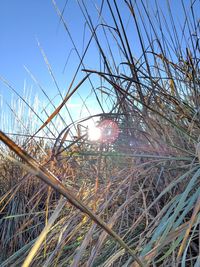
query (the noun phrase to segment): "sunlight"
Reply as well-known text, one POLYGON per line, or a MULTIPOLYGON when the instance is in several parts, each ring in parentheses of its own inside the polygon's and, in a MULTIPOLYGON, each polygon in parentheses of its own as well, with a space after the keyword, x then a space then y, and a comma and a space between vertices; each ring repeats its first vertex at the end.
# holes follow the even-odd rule
POLYGON ((88 139, 91 141, 98 141, 101 137, 101 132, 100 128, 99 128, 94 125, 90 125, 88 128, 88 139))

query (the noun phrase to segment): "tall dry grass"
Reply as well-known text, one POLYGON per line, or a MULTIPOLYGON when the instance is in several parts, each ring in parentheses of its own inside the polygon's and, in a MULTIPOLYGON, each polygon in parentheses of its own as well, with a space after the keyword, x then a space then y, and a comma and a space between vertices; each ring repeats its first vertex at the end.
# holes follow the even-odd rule
MULTIPOLYGON (((39 122, 38 129, 24 134, 28 137, 22 142, 19 137, 14 143, 1 133, 0 138, 11 148, 7 150, 3 144, 1 150, 0 186, 1 198, 1 266, 94 266, 200 266, 199 249, 200 195, 199 144, 199 49, 199 31, 198 2, 180 1, 182 15, 180 26, 177 20, 173 4, 167 0, 165 10, 158 0, 149 5, 144 1, 101 1, 99 6, 94 6, 98 19, 94 24, 88 3, 79 0, 78 5, 82 13, 91 36, 83 56, 76 47, 65 20, 65 10, 60 11, 53 0, 56 11, 80 59, 77 73, 82 70, 85 75, 76 86, 73 81, 68 93, 59 106, 54 107, 52 102, 53 111, 39 122), (61 112, 75 92, 78 92, 87 81, 100 107, 100 113, 96 116, 99 120, 109 118, 117 122, 120 128, 120 135, 114 145, 89 142, 84 131, 79 130, 82 124, 92 116, 75 121, 72 117, 70 125, 64 125, 59 131, 55 124, 56 116, 64 120, 61 112), (100 59, 99 67, 88 65, 85 59, 94 41, 98 49, 97 55, 100 59), (43 131, 41 142, 36 138, 43 131), (48 143, 44 142, 45 138, 51 138, 48 143), (104 110, 105 102, 108 110, 104 110)), ((46 63, 51 75, 56 82, 51 66, 45 56, 46 63)), ((90 107, 83 100, 83 104, 90 111, 90 107)))

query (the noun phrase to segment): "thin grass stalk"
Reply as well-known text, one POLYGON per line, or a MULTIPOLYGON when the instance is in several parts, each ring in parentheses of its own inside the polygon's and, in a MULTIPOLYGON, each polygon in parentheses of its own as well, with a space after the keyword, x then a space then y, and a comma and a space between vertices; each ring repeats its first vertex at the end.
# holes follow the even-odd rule
POLYGON ((49 219, 46 225, 39 236, 38 237, 36 241, 30 251, 23 263, 22 266, 23 267, 29 267, 33 259, 43 242, 46 238, 47 235, 54 223, 57 218, 58 218, 59 214, 64 206, 66 202, 67 201, 61 198, 58 204, 53 213, 49 219))

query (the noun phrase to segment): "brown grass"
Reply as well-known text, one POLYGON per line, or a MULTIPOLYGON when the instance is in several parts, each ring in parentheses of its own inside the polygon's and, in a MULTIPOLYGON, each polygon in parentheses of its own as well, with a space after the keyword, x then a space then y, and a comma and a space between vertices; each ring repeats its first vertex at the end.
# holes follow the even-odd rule
MULTIPOLYGON (((79 1, 79 7, 85 19, 87 29, 92 33, 82 57, 80 51, 75 47, 80 62, 67 94, 57 108, 50 102, 52 113, 46 112, 46 119, 39 117, 39 127, 29 132, 27 128, 23 128, 24 138, 12 136, 13 141, 0 131, 0 138, 10 149, 1 144, 0 178, 0 208, 1 212, 0 223, 0 232, 1 266, 85 266, 199 266, 199 197, 200 193, 199 146, 199 54, 199 20, 195 12, 198 8, 198 3, 194 2, 186 9, 185 2, 181 2, 184 18, 179 29, 174 13, 173 6, 166 2, 167 11, 160 8, 158 2, 148 8, 143 1, 134 4, 130 1, 122 1, 126 14, 117 1, 102 1, 100 7, 96 9, 99 24, 94 23, 88 7, 85 2, 79 1), (78 121, 72 118, 70 125, 64 125, 61 129, 56 126, 56 118, 64 119, 62 110, 75 91, 79 93, 87 81, 99 106, 100 112, 78 121), (121 130, 118 140, 112 144, 89 143, 86 133, 79 128, 92 117, 101 120, 108 118, 116 122, 121 130), (85 58, 93 42, 97 45, 100 60, 99 69, 95 66, 88 66, 85 58), (132 40, 131 28, 142 55, 135 57, 134 44, 132 40), (76 76, 81 67, 84 77, 74 86, 76 76), (62 195, 68 200, 63 200, 62 195)), ((70 40, 75 45, 64 18, 64 12, 60 11, 53 0, 54 6, 70 40)), ((56 83, 52 68, 45 55, 42 51, 46 63, 50 73, 56 83)), ((82 104, 92 113, 86 99, 82 104)), ((23 126, 23 118, 18 118, 18 124, 23 126)), ((34 114, 38 117, 37 112, 29 106, 34 114)), ((11 88, 8 82, 3 80, 5 85, 11 88)), ((22 97, 25 106, 29 103, 22 97)))

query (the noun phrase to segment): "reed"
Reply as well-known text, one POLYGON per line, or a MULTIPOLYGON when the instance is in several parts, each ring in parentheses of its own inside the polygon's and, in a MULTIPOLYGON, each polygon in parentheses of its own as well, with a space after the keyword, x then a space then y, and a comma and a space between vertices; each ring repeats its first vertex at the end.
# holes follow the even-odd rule
MULTIPOLYGON (((62 97, 53 70, 44 52, 40 47, 49 72, 62 99, 60 105, 56 104, 45 95, 51 109, 43 109, 45 116, 34 110, 25 97, 21 97, 23 108, 29 108, 31 116, 38 119, 37 127, 19 128, 24 137, 10 138, 1 131, 0 191, 1 195, 0 204, 0 230, 1 266, 120 266, 199 266, 200 179, 199 158, 199 111, 200 105, 199 90, 199 36, 200 32, 199 19, 195 10, 199 8, 199 2, 180 1, 181 23, 177 21, 174 7, 170 1, 165 1, 165 11, 157 0, 150 6, 144 1, 101 1, 99 6, 94 4, 98 20, 90 13, 91 9, 85 1, 77 1, 85 21, 86 29, 91 34, 82 54, 77 47, 65 20, 65 10, 59 10, 56 1, 51 0, 80 61, 66 96, 62 97), (116 122, 120 130, 118 138, 113 144, 89 142, 84 126, 91 120, 99 121, 109 119, 116 122), (75 93, 80 93, 80 102, 89 115, 77 120, 67 105, 75 93), (84 85, 90 86, 92 98, 98 104, 98 112, 91 109, 87 99, 82 99, 81 90, 84 85), (99 65, 87 63, 87 57, 94 44, 97 48, 96 58, 99 58, 99 65), (66 125, 63 110, 69 113, 70 123, 66 125), (84 76, 75 84, 78 73, 84 76), (58 119, 60 126, 55 125, 58 119)), ((19 125, 23 125, 23 112, 14 114, 15 124, 14 133, 19 125)), ((44 90, 34 77, 34 79, 42 94, 44 90)), ((7 81, 1 79, 7 87, 12 88, 7 81)))

